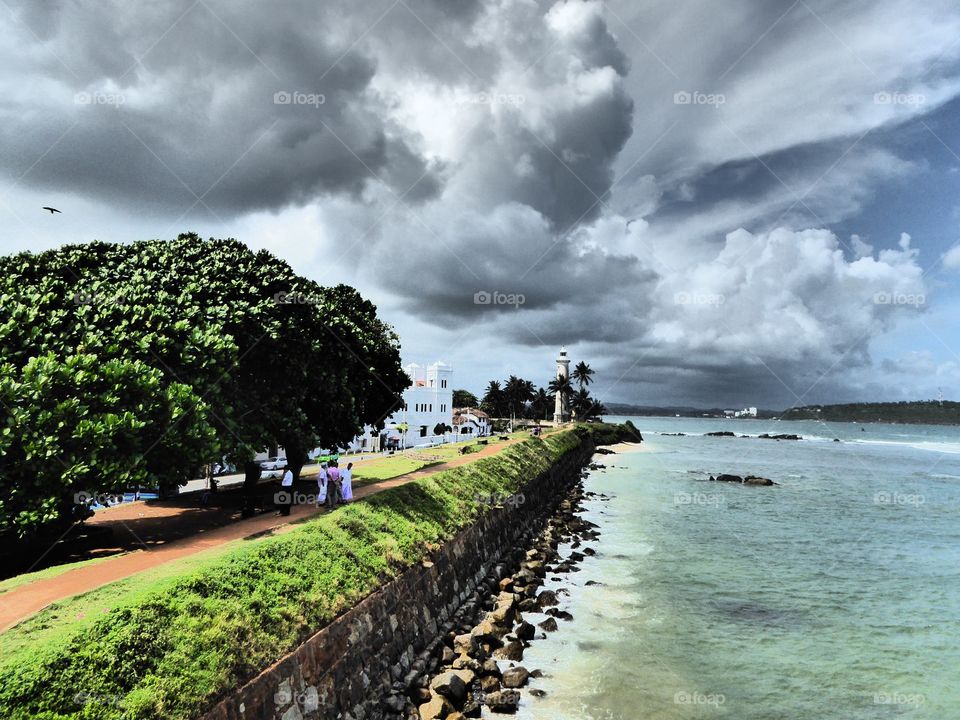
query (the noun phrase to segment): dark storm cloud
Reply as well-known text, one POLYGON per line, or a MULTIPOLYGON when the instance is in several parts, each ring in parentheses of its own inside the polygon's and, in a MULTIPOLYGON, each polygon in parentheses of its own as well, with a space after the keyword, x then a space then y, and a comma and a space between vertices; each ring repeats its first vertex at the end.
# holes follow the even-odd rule
POLYGON ((225 214, 304 203, 334 192, 358 197, 370 183, 384 182, 399 193, 427 174, 408 201, 430 198, 440 189, 440 178, 418 151, 416 138, 384 122, 382 105, 370 88, 377 61, 352 44, 355 23, 343 19, 344 8, 304 2, 260 5, 184 2, 154 6, 148 11, 125 3, 55 4, 39 10, 29 3, 16 6, 15 41, 22 50, 21 82, 46 85, 43 96, 23 93, 27 107, 8 102, 3 108, 0 153, 13 160, 4 169, 17 177, 43 156, 22 181, 27 184, 88 194, 177 212, 197 202, 225 214))

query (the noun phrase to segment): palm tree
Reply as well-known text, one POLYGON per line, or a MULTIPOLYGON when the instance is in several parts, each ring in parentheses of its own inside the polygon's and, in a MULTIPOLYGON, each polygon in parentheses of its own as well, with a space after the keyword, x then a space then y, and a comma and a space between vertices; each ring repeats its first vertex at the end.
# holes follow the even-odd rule
POLYGON ((511 375, 506 382, 503 393, 511 415, 516 416, 522 416, 526 407, 526 403, 534 398, 535 390, 532 382, 513 375, 511 375))
POLYGON ((571 401, 571 409, 577 420, 586 419, 591 411, 593 405, 593 401, 589 393, 590 392, 582 388, 573 394, 571 401))
POLYGON ((534 417, 538 419, 547 419, 553 400, 549 395, 545 389, 541 387, 535 391, 531 404, 531 410, 534 417))
POLYGON ((504 401, 504 393, 498 381, 491 380, 488 385, 481 403, 481 409, 494 417, 501 417, 504 401))
POLYGON ((396 425, 395 427, 401 434, 401 449, 406 450, 406 435, 409 429, 409 423, 403 422, 396 425))
POLYGON ((592 381, 592 377, 595 373, 586 362, 582 361, 575 366, 572 376, 579 386, 581 390, 585 389, 592 381))

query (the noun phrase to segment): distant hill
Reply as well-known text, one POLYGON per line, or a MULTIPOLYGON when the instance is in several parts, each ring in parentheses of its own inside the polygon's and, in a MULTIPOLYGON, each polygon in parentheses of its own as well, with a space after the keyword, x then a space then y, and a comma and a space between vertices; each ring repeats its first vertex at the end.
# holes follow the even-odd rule
POLYGON ((815 419, 840 422, 875 422, 929 424, 960 425, 960 402, 939 401, 906 401, 882 403, 858 403, 831 405, 815 405, 791 408, 783 412, 781 416, 783 420, 802 420, 815 419))
MULTIPOLYGON (((724 408, 697 408, 686 406, 648 406, 619 403, 605 403, 610 415, 633 416, 667 416, 724 418, 724 408)), ((758 409, 757 418, 771 418, 780 416, 781 411, 758 409)))

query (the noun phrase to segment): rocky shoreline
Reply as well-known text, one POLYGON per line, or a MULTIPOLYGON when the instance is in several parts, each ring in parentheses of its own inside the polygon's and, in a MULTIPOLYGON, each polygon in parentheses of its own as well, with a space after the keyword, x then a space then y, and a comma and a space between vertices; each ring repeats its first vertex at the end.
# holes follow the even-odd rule
MULTIPOLYGON (((395 679, 392 693, 383 701, 395 717, 451 720, 481 717, 484 706, 492 713, 509 714, 517 712, 524 690, 533 698, 545 695, 543 690, 528 686, 543 674, 539 669, 528 669, 521 664, 525 650, 533 642, 559 630, 562 622, 573 620, 573 616, 560 608, 561 598, 569 592, 561 586, 545 589, 546 582, 562 583, 564 575, 579 571, 578 564, 598 551, 588 544, 599 539, 598 526, 580 517, 584 498, 610 499, 606 496, 584 491, 583 480, 589 472, 585 467, 580 480, 569 492, 533 539, 529 549, 517 548, 504 563, 496 565, 478 586, 478 590, 443 627, 407 673, 395 679), (523 618, 525 613, 545 614, 546 618, 535 625, 523 618), (559 549, 562 544, 571 548, 563 557, 559 549)), ((591 463, 588 467, 595 470, 604 466, 591 463)))

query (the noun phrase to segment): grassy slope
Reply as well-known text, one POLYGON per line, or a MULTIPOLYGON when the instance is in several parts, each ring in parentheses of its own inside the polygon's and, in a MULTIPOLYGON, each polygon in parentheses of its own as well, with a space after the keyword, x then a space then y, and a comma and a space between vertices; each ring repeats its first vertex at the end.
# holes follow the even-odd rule
POLYGON ((53 606, 1 636, 4 656, 0 660, 0 716, 7 718, 191 718, 207 709, 223 692, 241 683, 295 647, 318 628, 421 557, 433 545, 449 538, 484 510, 478 496, 513 491, 581 441, 575 433, 567 432, 509 447, 497 455, 399 487, 304 524, 279 537, 240 542, 190 564, 174 564, 160 572, 142 574, 53 606), (78 694, 86 694, 88 703, 78 703, 78 694))

